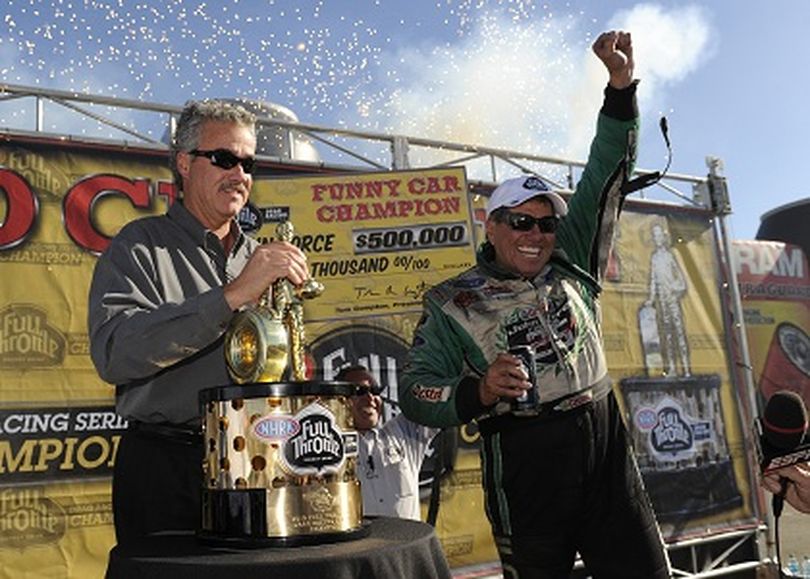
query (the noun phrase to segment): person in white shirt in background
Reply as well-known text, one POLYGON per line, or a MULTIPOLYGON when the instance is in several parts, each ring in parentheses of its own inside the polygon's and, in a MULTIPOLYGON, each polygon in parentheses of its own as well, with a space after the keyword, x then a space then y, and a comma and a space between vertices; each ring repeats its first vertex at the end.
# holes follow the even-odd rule
POLYGON ((419 489, 419 473, 431 441, 441 430, 416 424, 400 414, 381 424, 383 401, 381 397, 382 389, 364 366, 351 366, 341 369, 335 380, 350 382, 360 387, 357 395, 352 396, 352 414, 359 437, 357 476, 361 484, 364 516, 385 516, 421 520, 419 489))

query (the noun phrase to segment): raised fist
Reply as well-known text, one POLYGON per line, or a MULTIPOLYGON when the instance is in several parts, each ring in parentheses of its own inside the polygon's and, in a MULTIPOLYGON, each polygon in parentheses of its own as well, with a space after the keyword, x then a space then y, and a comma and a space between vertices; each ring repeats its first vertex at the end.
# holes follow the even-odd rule
POLYGON ((627 87, 632 83, 634 65, 631 33, 620 31, 608 31, 599 35, 592 47, 593 51, 604 64, 610 75, 610 83, 614 88, 621 89, 627 87))

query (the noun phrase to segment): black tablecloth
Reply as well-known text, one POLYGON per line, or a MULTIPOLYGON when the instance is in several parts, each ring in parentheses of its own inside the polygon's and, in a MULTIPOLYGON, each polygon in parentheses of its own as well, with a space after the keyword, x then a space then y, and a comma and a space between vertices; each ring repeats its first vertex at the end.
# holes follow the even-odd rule
POLYGON ((169 579, 248 578, 342 579, 400 578, 409 579, 446 579, 451 577, 447 563, 432 527, 424 523, 408 520, 381 517, 368 520, 368 534, 362 538, 341 542, 309 546, 242 549, 213 547, 203 544, 191 533, 167 533, 155 535, 131 546, 115 546, 110 553, 107 575, 108 579, 129 578, 169 579))

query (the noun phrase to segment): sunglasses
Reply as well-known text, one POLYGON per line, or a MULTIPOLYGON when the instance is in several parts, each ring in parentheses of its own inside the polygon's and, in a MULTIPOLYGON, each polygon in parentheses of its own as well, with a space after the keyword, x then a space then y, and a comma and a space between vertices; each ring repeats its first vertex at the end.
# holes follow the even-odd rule
POLYGON ((547 234, 556 232, 559 225, 559 219, 555 216, 546 216, 538 218, 522 213, 506 212, 505 221, 512 230, 524 232, 530 231, 536 224, 540 231, 547 234))
POLYGON ((241 164, 242 168, 246 174, 252 174, 255 166, 255 157, 247 157, 241 158, 236 155, 227 149, 205 150, 194 149, 188 153, 194 156, 205 157, 209 159, 212 165, 226 170, 230 170, 238 164, 241 164))
POLYGON ((364 395, 367 393, 377 396, 383 393, 384 388, 381 386, 376 384, 372 385, 366 385, 356 384, 355 395, 360 396, 364 395))

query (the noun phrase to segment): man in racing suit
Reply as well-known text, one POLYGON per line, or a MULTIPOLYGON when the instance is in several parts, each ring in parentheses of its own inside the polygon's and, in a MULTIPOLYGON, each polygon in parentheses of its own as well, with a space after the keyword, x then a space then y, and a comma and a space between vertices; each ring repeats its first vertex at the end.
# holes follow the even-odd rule
POLYGON ((506 180, 493 193, 487 205, 486 241, 479 250, 475 267, 431 289, 425 296, 423 317, 415 333, 399 393, 400 408, 410 419, 427 425, 445 427, 478 419, 481 434, 482 476, 487 512, 506 577, 568 578, 578 551, 594 579, 661 579, 669 577, 669 566, 658 527, 632 454, 607 371, 600 324, 599 287, 621 202, 621 184, 633 156, 637 118, 630 33, 606 32, 592 46, 611 76, 587 164, 569 205, 535 176, 506 180), (520 344, 533 347, 537 384, 532 385, 518 358, 506 352, 520 344), (513 412, 514 399, 529 392, 535 401, 529 411, 513 412))

